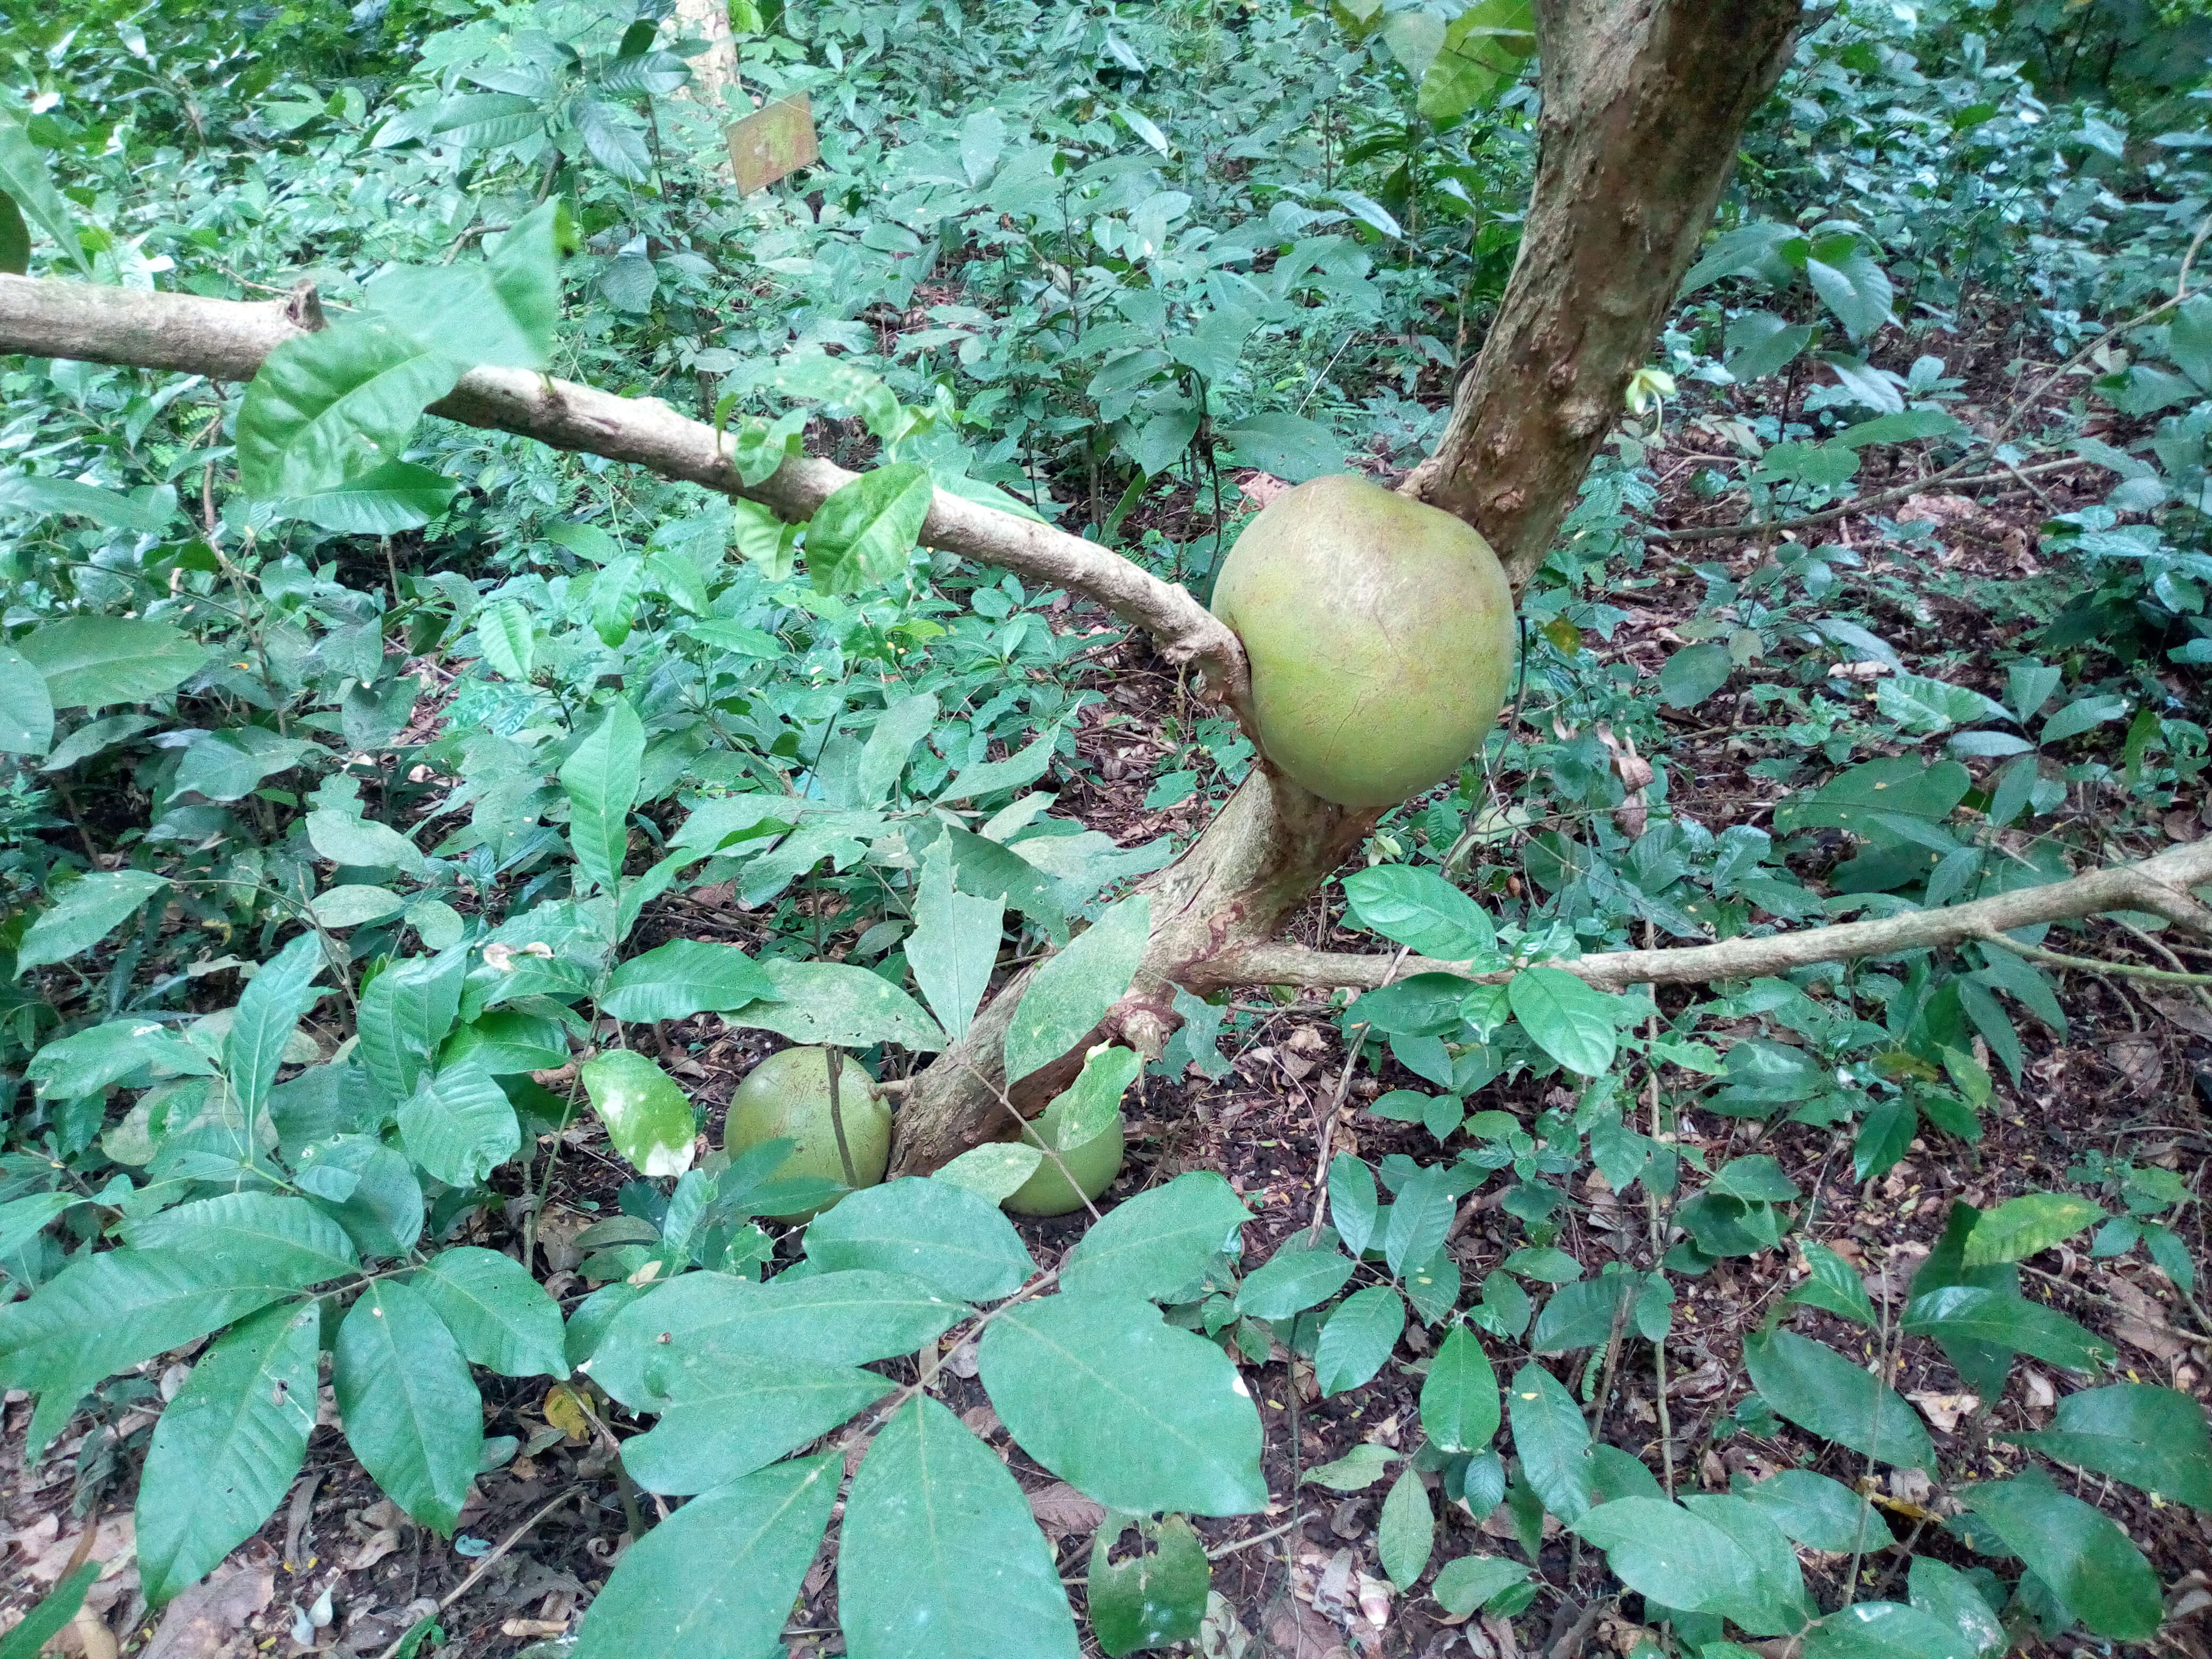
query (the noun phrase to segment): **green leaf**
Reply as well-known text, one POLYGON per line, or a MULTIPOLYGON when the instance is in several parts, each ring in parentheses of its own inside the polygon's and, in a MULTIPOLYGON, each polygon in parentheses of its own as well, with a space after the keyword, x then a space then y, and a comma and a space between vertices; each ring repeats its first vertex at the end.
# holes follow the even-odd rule
POLYGON ((685 1504, 630 1546, 591 1604, 574 1651, 575 1659, 631 1659, 641 1654, 680 1654, 702 1659, 754 1659, 781 1646, 780 1636, 817 1552, 836 1503, 842 1466, 841 1455, 830 1453, 766 1468, 685 1504))
POLYGON ((315 744, 302 739, 282 738, 261 727, 247 726, 202 734, 185 750, 173 777, 173 787, 179 794, 195 793, 210 801, 234 801, 248 795, 270 777, 293 768, 315 750, 315 744))
POLYGON ((2037 742, 2046 744, 2063 741, 2124 716, 2127 712, 2127 702, 2118 696, 2106 695, 2082 697, 2057 710, 2044 722, 2037 742))
POLYGON ((2027 1478, 1963 1487, 1959 1493, 1975 1514, 2093 1632, 2119 1641, 2147 1641, 2156 1633, 2162 1618, 2158 1581, 2149 1565, 2119 1527, 2092 1506, 2060 1491, 2044 1478, 2027 1478))
POLYGON ((433 1256, 423 1270, 407 1281, 437 1315, 470 1362, 505 1376, 568 1377, 570 1369, 564 1352, 562 1322, 558 1306, 519 1261, 488 1249, 469 1246, 447 1249, 433 1256))
POLYGON ((447 510, 459 487, 452 480, 430 469, 394 459, 322 490, 295 496, 287 503, 289 513, 324 529, 346 534, 387 536, 421 527, 447 510))
POLYGON ((1501 1395, 1496 1373, 1477 1336, 1464 1325, 1457 1325, 1449 1333, 1437 1352, 1419 1396, 1422 1427, 1432 1443, 1449 1453, 1479 1451, 1489 1446, 1500 1425, 1501 1395))
POLYGON ((1705 1190, 1732 1198, 1755 1202, 1788 1202, 1802 1196, 1801 1189, 1787 1175, 1775 1158, 1765 1153, 1732 1159, 1716 1174, 1705 1190))
POLYGON ((236 1326, 204 1353, 155 1425, 141 1476, 137 1508, 137 1547, 144 1590, 149 1603, 158 1607, 204 1576, 269 1519, 299 1472, 316 1415, 320 1323, 319 1304, 310 1301, 268 1310, 236 1326))
POLYGON ((1449 1184, 1450 1172, 1443 1166, 1430 1166, 1412 1176, 1400 1191, 1386 1221, 1383 1244, 1386 1263, 1395 1279, 1431 1261, 1443 1247, 1457 1206, 1449 1184))
POLYGON ((893 1390, 895 1385, 875 1372, 822 1361, 745 1352, 690 1351, 654 1370, 659 1418, 651 1431, 623 1441, 623 1462, 633 1479, 650 1492, 680 1495, 708 1491, 754 1471, 826 1434, 893 1390))
POLYGON ((1421 117, 1432 123, 1450 122, 1480 104, 1492 101, 1518 76, 1522 64, 1536 48, 1530 0, 1478 0, 1446 27, 1437 55, 1419 78, 1415 103, 1421 117))
POLYGON ((1507 982, 1508 998, 1514 1015, 1540 1048, 1566 1069, 1590 1077, 1602 1076, 1611 1068, 1616 1052, 1615 1013, 1623 1005, 1620 996, 1599 991, 1564 969, 1538 966, 1523 969, 1507 982))
POLYGON ((1863 1281, 1855 1268, 1827 1247, 1808 1239, 1799 1242, 1808 1271, 1808 1279, 1790 1293, 1786 1300, 1818 1307, 1872 1328, 1876 1322, 1875 1313, 1863 1281))
POLYGON ((839 1615, 852 1659, 1078 1659, 1079 1644, 1052 1552, 1036 1527, 1027 1500, 1012 1475, 945 1407, 925 1395, 912 1400, 878 1433, 852 1486, 842 1524, 838 1565, 839 1615))
POLYGON ((945 1047, 945 1035, 921 1006, 896 985, 869 969, 848 964, 775 957, 757 962, 774 989, 774 1000, 757 1001, 723 1014, 725 1024, 773 1030, 799 1044, 830 1044, 855 1049, 892 1042, 918 1052, 934 1052, 945 1047))
POLYGON ((1086 1605, 1093 1634, 1109 1659, 1145 1649, 1164 1647, 1200 1637, 1212 1577, 1204 1545, 1188 1522, 1180 1516, 1169 1516, 1155 1528, 1148 1528, 1150 1548, 1131 1559, 1115 1563, 1109 1557, 1121 1528, 1103 1525, 1094 1535, 1090 1559, 1086 1605))
POLYGON ((1083 1068, 1071 1085, 1053 1103, 1058 1119, 1054 1150, 1065 1152, 1086 1145, 1109 1132, 1121 1117, 1121 1100, 1143 1069, 1144 1060, 1133 1049, 1103 1043, 1087 1054, 1083 1068))
POLYGON ((441 1070, 467 1063, 496 1077, 556 1068, 567 1063, 570 1052, 567 1033, 558 1018, 514 1009, 489 1011, 455 1030, 438 1051, 441 1070))
POLYGON ((167 878, 143 871, 125 870, 86 875, 60 889, 57 902, 33 921, 15 952, 17 973, 65 960, 93 947, 150 898, 169 886, 167 878))
POLYGON ((1043 1153, 1037 1146, 1024 1143, 988 1143, 964 1152, 935 1171, 930 1178, 959 1187, 997 1204, 1012 1194, 1029 1181, 1043 1162, 1043 1153))
POLYGON ((1864 1499, 1838 1481, 1804 1469, 1787 1469, 1739 1490, 1736 1495, 1762 1509, 1789 1537, 1812 1548, 1840 1553, 1887 1542, 1887 1528, 1874 1516, 1864 1499))
POLYGON ((604 720, 581 741, 560 769, 559 779, 570 803, 570 839, 578 865, 587 878, 611 894, 619 882, 627 853, 629 814, 637 797, 645 738, 637 715, 625 698, 613 700, 604 720))
POLYGON ((1805 1659, 1976 1659, 1978 1650, 1960 1631, 1922 1608, 1893 1601, 1858 1602, 1828 1615, 1813 1630, 1802 1650, 1805 1659))
POLYGON ((392 963, 362 994, 356 1026, 362 1062, 371 1079, 393 1105, 413 1094, 456 1019, 466 962, 458 951, 392 963))
POLYGON ((168 485, 143 487, 128 494, 48 475, 16 474, 0 477, 0 511, 85 517, 104 526, 155 534, 166 529, 176 513, 175 490, 168 485))
POLYGON ((1151 916, 1149 896, 1138 893, 1109 907, 1091 927, 1037 969, 1014 1009, 1005 1037, 1006 1075, 1010 1085, 1060 1058, 1086 1039, 1109 1008, 1127 992, 1142 960, 1150 933, 1151 916))
POLYGON ((1928 765, 1911 755, 1871 761, 1846 769, 1811 793, 1793 795, 1776 806, 1776 832, 1789 835, 1808 828, 1837 828, 1881 846, 1915 845, 1945 854, 1955 845, 1942 826, 1972 786, 1972 775, 1957 762, 1947 761, 1928 765))
POLYGON ((1005 899, 974 897, 954 891, 950 849, 940 837, 926 855, 915 911, 915 927, 905 945, 908 965, 919 990, 950 1038, 957 1040, 965 1033, 988 987, 1002 939, 1005 899))
POLYGON ((519 683, 529 680, 534 664, 535 629, 530 613, 520 601, 503 599, 484 607, 475 618, 477 642, 485 661, 502 677, 519 683))
POLYGON ((1934 1451, 1917 1413, 1876 1377, 1835 1350, 1790 1332, 1776 1330, 1745 1341, 1745 1363, 1753 1387, 1773 1410, 1793 1423, 1868 1456, 1898 1467, 1933 1468, 1934 1451))
POLYGON ((1439 1570, 1431 1590, 1437 1602, 1455 1617, 1467 1617, 1508 1589, 1528 1580, 1529 1570, 1522 1565, 1501 1557, 1473 1555, 1455 1559, 1439 1570))
POLYGON ((1936 1617, 1965 1638, 1966 1659, 2001 1654, 2008 1644, 2008 1636, 1994 1609, 1972 1582, 1957 1570, 1926 1556, 1916 1556, 1910 1565, 1908 1579, 1911 1605, 1936 1617))
POLYGON ((415 1162, 448 1186, 473 1187, 522 1149, 522 1127, 503 1088, 474 1061, 463 1061, 422 1079, 400 1105, 400 1142, 415 1162))
POLYGON ((1001 1314, 988 1328, 978 1348, 981 1377, 1000 1416, 1021 1447, 1052 1472, 1108 1507, 1133 1514, 1173 1510, 1219 1516, 1255 1512, 1267 1502, 1260 1462, 1261 1432, 1258 1413, 1238 1372, 1217 1344, 1165 1323, 1157 1307, 1133 1295, 1060 1295, 1023 1303, 1001 1314))
POLYGON ((1315 1375, 1324 1398, 1366 1384, 1377 1374, 1395 1348, 1406 1324, 1406 1306, 1398 1291, 1389 1285, 1370 1285, 1351 1294, 1332 1311, 1322 1328, 1315 1360, 1315 1375))
MULTIPOLYGON (((1345 444, 1327 426, 1288 412, 1261 412, 1215 428, 1217 434, 1232 445, 1241 461, 1295 484, 1344 471, 1345 444)), ((1364 198, 1348 198, 1340 191, 1338 199, 1357 214, 1360 204, 1374 210, 1367 222, 1395 226, 1388 213, 1364 198)))
POLYGON ((622 646, 634 629, 638 605, 645 591, 645 562, 635 555, 623 554, 611 558, 598 571, 590 590, 592 627, 602 643, 611 648, 622 646))
POLYGON ((846 1270, 779 1278, 763 1285, 721 1272, 689 1273, 654 1288, 619 1311, 589 1358, 587 1372, 607 1393, 633 1410, 660 1410, 662 1382, 674 1385, 687 1366, 738 1353, 854 1364, 915 1352, 966 1315, 967 1308, 909 1277, 870 1270, 846 1270))
POLYGON ((33 1456, 64 1425, 84 1391, 97 1382, 147 1358, 191 1342, 313 1281, 299 1276, 295 1253, 249 1248, 228 1251, 117 1249, 78 1258, 28 1298, 0 1308, 0 1386, 25 1388, 42 1396, 27 1438, 33 1456))
POLYGON ((30 239, 27 228, 12 197, 4 190, 0 190, 0 272, 21 276, 27 273, 30 253, 30 239))
POLYGON ((1345 1251, 1357 1261, 1371 1243, 1379 1209, 1373 1174, 1359 1158, 1349 1153, 1339 1153, 1331 1161, 1327 1179, 1328 1215, 1335 1225, 1345 1251))
POLYGON ((1496 940, 1492 920, 1467 894, 1431 871, 1403 865, 1379 865, 1346 878, 1343 885, 1351 917, 1358 925, 1425 955, 1449 962, 1465 960, 1492 951, 1496 940))
POLYGON ((125 1224, 123 1236, 133 1249, 252 1261, 273 1279, 303 1286, 346 1276, 359 1267, 356 1250, 342 1227, 305 1199, 265 1193, 236 1192, 187 1202, 125 1224))
POLYGON ((1428 1493, 1419 1472, 1409 1463, 1395 1481, 1383 1503, 1377 1524, 1377 1551, 1386 1575, 1402 1594, 1409 1591, 1425 1569, 1435 1540, 1435 1517, 1428 1493))
POLYGON ((1859 341, 1893 320, 1893 289, 1887 273, 1871 254, 1855 245, 1829 258, 1808 258, 1804 264, 1805 275, 1819 298, 1844 325, 1851 340, 1859 341))
POLYGON ((1342 1288, 1355 1270, 1355 1264, 1335 1249, 1308 1249, 1293 1243, 1280 1249, 1267 1263, 1246 1277, 1236 1293, 1237 1312, 1249 1317, 1274 1321, 1285 1320, 1327 1300, 1342 1288))
POLYGON ((480 1463, 483 1404, 461 1351, 427 1299, 404 1283, 382 1279, 370 1283, 344 1316, 334 1347, 333 1385, 348 1443, 381 1490, 417 1522, 450 1537, 480 1463))
POLYGON ((54 708, 44 675, 23 656, 4 645, 0 645, 0 752, 41 757, 52 746, 54 725, 54 708))
POLYGON ((1357 1443, 1341 1457, 1303 1473, 1300 1482, 1317 1484, 1335 1491, 1349 1492, 1366 1489, 1378 1479, 1400 1455, 1377 1443, 1357 1443))
POLYGON ((699 1013, 732 1011, 752 1001, 775 997, 774 984, 754 960, 735 945, 692 939, 677 939, 622 963, 615 970, 608 990, 599 1000, 600 1012, 618 1019, 635 1023, 679 1019, 699 1013))
POLYGON ((2102 1209, 2093 1201, 2071 1194, 2033 1192, 2008 1200, 1975 1218, 1965 1241, 1963 1263, 1968 1268, 2024 1261, 2106 1218, 2102 1209))
POLYGON ((809 573, 817 592, 848 594, 887 581, 903 573, 933 501, 934 487, 927 467, 911 463, 897 463, 876 469, 839 488, 818 507, 806 528, 805 550, 809 573))
MULTIPOLYGON (((0 185, 22 215, 44 230, 86 276, 93 270, 82 247, 67 204, 54 186, 45 159, 29 140, 22 125, 12 120, 0 120, 0 185)), ((11 267, 19 274, 27 269, 27 262, 11 267)))
POLYGON ((485 365, 526 369, 550 368, 560 307, 559 256, 555 232, 562 204, 549 200, 514 223, 499 240, 495 252, 483 262, 395 268, 367 285, 363 303, 387 327, 412 338, 418 346, 469 366, 485 365))
POLYGON ((881 807, 891 804, 897 782, 915 746, 926 738, 935 725, 939 703, 933 693, 898 697, 888 704, 863 747, 852 775, 852 804, 865 807, 881 807))
POLYGON ((1590 1437, 1581 1411, 1564 1386, 1544 1368, 1531 1361, 1514 1376, 1508 1397, 1515 1449, 1520 1457, 1522 1476, 1548 1510, 1571 1524, 1591 1508, 1593 1475, 1589 1455, 1590 1437))
POLYGON ((80 707, 94 708, 118 702, 144 703, 173 690, 204 665, 210 653, 167 623, 146 619, 108 617, 71 617, 43 624, 13 642, 14 648, 44 676, 52 704, 56 709, 80 707))
POLYGON ((1810 343, 1817 330, 1811 325, 1794 325, 1771 312, 1754 310, 1741 313, 1729 324, 1724 338, 1724 367, 1738 383, 1747 383, 1777 372, 1791 362, 1810 343))
POLYGON ((2206 1413, 2201 1403, 2174 1389, 2137 1383, 2121 1383, 2062 1397, 2051 1428, 2040 1431, 1999 1435, 1998 1438, 2036 1449, 2058 1461, 2118 1479, 2142 1490, 2212 1515, 2212 1439, 2208 1439, 2206 1413))
POLYGON ((1679 708, 1692 708, 1723 688, 1735 665, 1726 644, 1712 642, 1688 646, 1672 653, 1662 667, 1659 680, 1660 697, 1669 707, 1679 708))
POLYGON ((306 823, 309 841, 318 855, 342 867, 376 869, 392 868, 418 876, 428 869, 428 860, 406 836, 384 823, 362 818, 351 811, 326 808, 308 813, 306 823))
POLYGON ((91 1585, 100 1577, 104 1564, 97 1560, 88 1560, 65 1577, 22 1617, 0 1640, 0 1659, 37 1659, 48 1643, 74 1620, 91 1585))
POLYGON ((1977 1341, 2023 1353, 2067 1370, 2090 1372, 2112 1363, 2117 1356, 2111 1346, 2066 1316, 2013 1292, 1967 1286, 1949 1286, 1912 1299, 1905 1310, 1899 1327, 1908 1334, 1977 1341))
POLYGON ((1132 1295, 1164 1302, 1191 1285, 1219 1253, 1233 1245, 1237 1230, 1250 1215, 1224 1178, 1212 1171, 1192 1171, 1121 1204, 1090 1229, 1060 1264, 1060 1286, 1066 1294, 1132 1295))
POLYGON ((588 1097, 617 1152, 649 1179, 678 1176, 690 1167, 696 1147, 696 1122, 688 1095, 657 1064, 632 1049, 610 1049, 583 1065, 579 1074, 588 1097))
POLYGON ((378 322, 362 317, 283 341, 263 362, 244 397, 235 428, 240 485, 252 496, 278 499, 318 495, 398 458, 427 406, 451 392, 465 366, 378 322))
POLYGON ((70 1206, 88 1200, 80 1194, 67 1192, 37 1193, 0 1204, 0 1258, 13 1256, 70 1206))
POLYGON ((241 994, 223 1044, 223 1067, 235 1105, 251 1119, 263 1108, 299 1021, 320 997, 312 986, 325 967, 320 937, 312 932, 295 938, 261 966, 241 994))
POLYGON ((1572 1530, 1606 1552, 1611 1569, 1631 1589, 1661 1604, 1686 1612, 1714 1613, 1733 1620, 1754 1634, 1774 1635, 1794 1632, 1804 1620, 1796 1613, 1803 1595, 1797 1569, 1786 1539, 1748 1504, 1725 1498, 1700 1499, 1698 1510, 1650 1497, 1630 1497, 1595 1506, 1570 1523, 1572 1530), (1778 1559, 1747 1547, 1735 1526, 1722 1525, 1721 1516, 1764 1529, 1778 1552, 1778 1559))
POLYGON ((902 1178, 852 1193, 811 1224, 805 1237, 807 1258, 827 1270, 867 1268, 906 1273, 953 1297, 973 1303, 1009 1296, 1036 1272, 1035 1264, 1011 1223, 995 1205, 957 1185, 932 1179, 902 1178))

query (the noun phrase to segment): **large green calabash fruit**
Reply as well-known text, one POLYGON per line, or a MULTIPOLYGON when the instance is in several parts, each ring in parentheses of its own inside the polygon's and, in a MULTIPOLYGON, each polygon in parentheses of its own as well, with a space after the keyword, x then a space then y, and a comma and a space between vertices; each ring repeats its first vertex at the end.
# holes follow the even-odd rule
MULTIPOLYGON (((1048 1157, 1024 1184, 1002 1202, 1006 1210, 1025 1216, 1050 1217, 1071 1213, 1096 1198, 1110 1184, 1123 1166, 1126 1146, 1125 1121, 1118 1111, 1109 1128, 1079 1146, 1060 1152, 1060 1158, 1080 1189, 1079 1194, 1048 1157)), ((1062 1111, 1073 1097, 1072 1091, 1058 1097, 1029 1127, 1024 1136, 1034 1144, 1056 1146, 1062 1111)))
POLYGON ((1512 592, 1498 560, 1483 537, 1456 517, 1352 476, 1333 476, 1297 485, 1267 506, 1237 538, 1218 575, 1212 608, 1240 636, 1249 657, 1260 747, 1277 769, 1322 799, 1356 809, 1391 805, 1452 776, 1493 726, 1511 684, 1516 645, 1512 592))
MULTIPOLYGON (((771 1139, 789 1138, 799 1143, 775 1174, 779 1180, 812 1176, 842 1183, 846 1178, 831 1117, 826 1049, 799 1046, 771 1054, 746 1076, 733 1093, 724 1126, 723 1147, 733 1157, 771 1139)), ((889 1164, 892 1125, 891 1111, 875 1090, 873 1077, 854 1058, 842 1057, 838 1105, 859 1188, 880 1184, 889 1164)), ((811 1219, 828 1205, 769 1218, 792 1224, 811 1219)))

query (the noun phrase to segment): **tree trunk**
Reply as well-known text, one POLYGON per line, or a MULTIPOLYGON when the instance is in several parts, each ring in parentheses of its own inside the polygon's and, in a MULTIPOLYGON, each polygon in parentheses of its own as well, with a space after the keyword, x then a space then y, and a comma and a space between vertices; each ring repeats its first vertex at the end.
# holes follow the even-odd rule
POLYGON ((1729 176, 1744 124, 1777 82, 1802 15, 1798 0, 1537 0, 1541 107, 1538 170, 1515 270, 1474 369, 1462 384, 1443 441, 1401 488, 1463 519, 1486 534, 1519 592, 1541 565, 1590 461, 1622 410, 1624 394, 1673 302, 1729 176))
POLYGON ((1153 926, 1145 959, 1129 995, 1091 1033, 1055 1062, 1006 1087, 1002 1051, 1007 1024, 1034 969, 1018 975, 983 1008, 964 1036, 916 1077, 898 1120, 894 1174, 926 1174, 972 1146, 1016 1133, 1006 1107, 1033 1118, 1073 1079, 1088 1048, 1110 1036, 1153 1054, 1175 1024, 1170 1007, 1173 985, 1205 977, 1199 963, 1272 939, 1370 832, 1378 815, 1323 802, 1256 762, 1252 772, 1182 857, 1142 884, 1152 907, 1153 926))
MULTIPOLYGON (((1743 125, 1778 79, 1799 17, 1798 0, 1539 0, 1543 112, 1538 173, 1521 252, 1498 317, 1458 398, 1443 442, 1403 488, 1482 529, 1505 562, 1517 592, 1538 567, 1674 296, 1728 178, 1743 125)), ((927 1173, 973 1146, 1015 1135, 1010 1110, 1034 1118, 1073 1077, 1087 1046, 1112 1035, 1155 1050, 1172 983, 1214 984, 1206 964, 1267 942, 1358 846, 1377 816, 1332 807, 1261 765, 1182 859, 1151 881, 1155 933, 1129 1000, 1060 1060, 1006 1090, 1003 1036, 1030 975, 1021 974, 982 1010, 965 1037, 915 1077, 898 1125, 895 1173, 927 1173)))
POLYGON ((738 59, 726 0, 676 0, 675 15, 681 27, 708 43, 707 51, 689 61, 692 76, 684 94, 710 106, 728 109, 732 101, 732 89, 738 82, 738 59))

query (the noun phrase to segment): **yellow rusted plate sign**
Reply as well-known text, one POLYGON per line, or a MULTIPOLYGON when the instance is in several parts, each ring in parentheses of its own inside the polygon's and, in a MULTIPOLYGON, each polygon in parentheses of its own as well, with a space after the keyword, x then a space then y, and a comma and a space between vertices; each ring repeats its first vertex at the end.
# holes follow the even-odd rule
POLYGON ((791 95, 769 104, 728 127, 726 135, 738 192, 749 195, 821 158, 809 99, 803 94, 791 95))

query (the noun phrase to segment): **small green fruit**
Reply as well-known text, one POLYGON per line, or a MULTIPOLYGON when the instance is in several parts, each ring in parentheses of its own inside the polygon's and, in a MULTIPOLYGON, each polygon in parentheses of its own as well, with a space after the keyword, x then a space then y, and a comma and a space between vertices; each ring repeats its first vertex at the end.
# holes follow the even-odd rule
POLYGON ((1456 517, 1353 476, 1316 478, 1279 496, 1245 528, 1222 565, 1212 608, 1242 639, 1249 659, 1259 743, 1270 763, 1322 799, 1359 809, 1391 805, 1449 778, 1480 745, 1502 708, 1513 676, 1516 642, 1512 593, 1500 564, 1482 536, 1456 517))
MULTIPOLYGON (((1018 1214, 1041 1218, 1072 1213, 1096 1198, 1110 1184, 1123 1165, 1126 1144, 1124 1121, 1118 1111, 1109 1127, 1081 1146, 1059 1152, 1077 1185, 1073 1187, 1048 1157, 1024 1184, 1003 1201, 1003 1208, 1018 1214)), ((1024 1138, 1033 1144, 1056 1146, 1061 1114, 1073 1096, 1064 1092, 1025 1130, 1024 1138)))
MULTIPOLYGON (((732 1098, 723 1132, 723 1148, 734 1156, 769 1139, 789 1137, 799 1144, 776 1172, 779 1180, 813 1176, 843 1183, 845 1176, 830 1113, 827 1050, 817 1046, 781 1050, 763 1060, 739 1084, 732 1098)), ((890 1109, 874 1089, 874 1079, 865 1067, 849 1055, 842 1056, 838 1105, 859 1188, 880 1184, 889 1164, 892 1122, 890 1109)), ((790 1224, 811 1219, 820 1210, 813 1208, 769 1218, 790 1224)))

